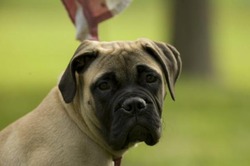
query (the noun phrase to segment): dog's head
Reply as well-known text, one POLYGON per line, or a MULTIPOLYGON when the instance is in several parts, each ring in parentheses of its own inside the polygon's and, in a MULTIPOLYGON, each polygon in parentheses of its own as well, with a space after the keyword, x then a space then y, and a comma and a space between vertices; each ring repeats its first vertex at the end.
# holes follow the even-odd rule
POLYGON ((172 46, 168 44, 153 41, 146 39, 141 39, 131 42, 108 42, 84 41, 76 51, 60 81, 59 88, 65 102, 70 103, 76 100, 84 105, 85 114, 93 114, 98 120, 100 124, 103 138, 106 140, 107 144, 115 150, 122 150, 137 142, 144 142, 149 145, 153 145, 157 143, 161 135, 161 118, 163 101, 166 93, 167 88, 173 100, 175 99, 174 89, 174 85, 181 71, 181 62, 178 51, 172 46))

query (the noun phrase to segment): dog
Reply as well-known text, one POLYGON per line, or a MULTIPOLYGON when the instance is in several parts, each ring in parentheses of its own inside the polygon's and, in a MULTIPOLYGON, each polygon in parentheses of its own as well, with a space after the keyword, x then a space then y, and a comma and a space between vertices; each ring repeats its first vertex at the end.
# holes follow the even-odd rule
POLYGON ((119 159, 129 148, 140 142, 144 142, 148 145, 155 145, 160 139, 162 130, 161 125, 162 110, 164 99, 168 92, 174 101, 175 97, 174 86, 181 71, 181 61, 179 53, 173 46, 161 42, 157 42, 144 38, 133 41, 100 42, 87 40, 81 43, 70 61, 57 86, 52 89, 38 107, 0 132, 0 165, 7 166, 16 165, 29 166, 62 165, 109 166, 113 165, 113 160, 119 159))

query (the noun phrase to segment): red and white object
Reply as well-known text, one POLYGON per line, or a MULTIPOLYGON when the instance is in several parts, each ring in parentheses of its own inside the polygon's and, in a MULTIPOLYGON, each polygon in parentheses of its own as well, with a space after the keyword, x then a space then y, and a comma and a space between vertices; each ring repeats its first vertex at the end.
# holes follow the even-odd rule
POLYGON ((86 39, 89 39, 98 40, 98 25, 99 23, 116 15, 126 8, 131 2, 133 0, 62 0, 63 3, 67 10, 70 17, 76 28, 76 39, 82 41, 86 39))

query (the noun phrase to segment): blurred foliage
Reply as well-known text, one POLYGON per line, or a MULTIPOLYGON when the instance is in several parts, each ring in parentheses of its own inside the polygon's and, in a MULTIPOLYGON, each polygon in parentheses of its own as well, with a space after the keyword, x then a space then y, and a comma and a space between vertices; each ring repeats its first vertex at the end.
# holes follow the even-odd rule
MULTIPOLYGON (((212 0, 212 22, 211 26, 214 64, 217 72, 216 77, 205 80, 182 75, 176 86, 176 92, 177 102, 172 102, 168 96, 165 105, 166 109, 163 119, 163 136, 159 144, 153 147, 142 145, 129 151, 124 158, 123 165, 142 165, 147 166, 151 165, 194 166, 224 166, 233 166, 237 165, 246 166, 250 165, 250 146, 249 142, 250 136, 249 108, 250 86, 249 64, 250 22, 250 0, 222 0, 218 1, 212 0)), ((30 111, 37 106, 52 87, 56 85, 59 75, 65 68, 79 43, 74 38, 75 30, 60 0, 45 0, 41 1, 23 0, 0 0, 0 129, 30 111)), ((132 40, 143 37, 170 42, 171 34, 171 9, 171 0, 135 0, 129 8, 119 15, 105 22, 100 25, 100 40, 132 40)))

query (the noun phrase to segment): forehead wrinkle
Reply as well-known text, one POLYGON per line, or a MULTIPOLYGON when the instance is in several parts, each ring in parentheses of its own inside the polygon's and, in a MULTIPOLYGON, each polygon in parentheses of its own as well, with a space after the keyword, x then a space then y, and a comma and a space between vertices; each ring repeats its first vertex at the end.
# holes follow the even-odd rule
POLYGON ((105 68, 105 72, 115 72, 116 77, 120 80, 127 80, 125 81, 134 80, 132 79, 136 76, 135 75, 133 70, 135 70, 135 67, 134 67, 137 62, 136 57, 132 55, 134 53, 128 53, 128 51, 123 50, 119 50, 119 52, 116 51, 115 54, 112 54, 100 56, 100 59, 98 60, 96 65, 102 67, 100 68, 105 68))
POLYGON ((131 66, 132 64, 128 62, 128 58, 125 57, 128 55, 126 51, 122 50, 118 53, 120 54, 114 55, 109 56, 112 57, 111 60, 113 63, 110 67, 109 71, 114 71, 116 73, 116 77, 120 79, 120 80, 124 79, 128 80, 131 76, 132 71, 131 70, 131 66))
POLYGON ((133 62, 132 56, 133 55, 128 53, 130 52, 123 50, 120 55, 119 58, 121 64, 120 68, 121 73, 120 74, 121 78, 119 79, 125 79, 127 81, 133 80, 135 76, 133 69, 134 70, 135 63, 136 65, 135 59, 133 62))

